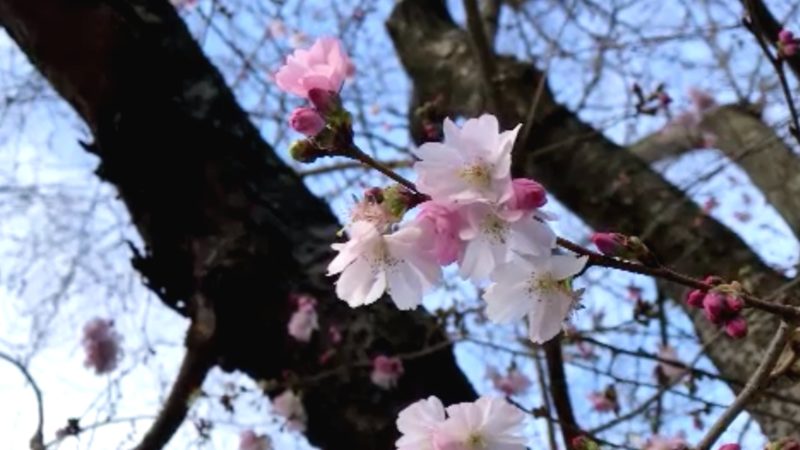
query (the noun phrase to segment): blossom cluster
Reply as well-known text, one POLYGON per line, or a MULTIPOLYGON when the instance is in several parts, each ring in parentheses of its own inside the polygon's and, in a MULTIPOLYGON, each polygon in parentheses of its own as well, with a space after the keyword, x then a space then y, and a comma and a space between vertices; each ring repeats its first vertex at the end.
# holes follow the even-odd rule
POLYGON ((524 423, 524 413, 500 398, 483 397, 472 403, 459 403, 445 408, 438 398, 432 396, 412 404, 399 413, 397 425, 402 435, 396 444, 397 450, 437 450, 484 449, 525 450, 525 440, 522 434, 524 423))
MULTIPOLYGON (((497 118, 490 114, 465 121, 461 127, 447 118, 443 123, 443 142, 428 142, 414 150, 416 181, 414 190, 401 186, 369 189, 353 210, 350 223, 346 227, 350 240, 332 246, 338 253, 328 267, 328 275, 340 275, 336 285, 337 296, 353 307, 371 304, 387 292, 398 308, 405 310, 420 306, 424 294, 433 289, 442 278, 442 266, 457 263, 461 276, 476 282, 491 281, 483 297, 487 304, 487 316, 497 323, 507 323, 528 315, 530 339, 539 344, 556 336, 575 304, 577 296, 571 287, 571 279, 584 269, 586 258, 554 254, 556 235, 546 222, 552 218, 540 209, 548 202, 544 188, 534 180, 511 177, 511 154, 520 127, 501 132, 497 118), (406 213, 416 209, 416 216, 410 219, 406 213)), ((336 39, 321 38, 309 50, 297 50, 275 76, 278 87, 287 92, 310 100, 314 108, 297 109, 290 117, 291 127, 311 138, 293 146, 293 156, 312 161, 322 149, 331 154, 330 145, 352 146, 352 133, 346 120, 338 95, 352 64, 336 39)))
POLYGON ((707 277, 706 282, 714 286, 710 291, 694 290, 687 295, 687 305, 696 308, 702 308, 706 319, 712 323, 723 328, 726 334, 732 338, 741 338, 747 335, 748 328, 746 320, 742 314, 744 303, 742 299, 743 292, 740 284, 736 282, 725 284, 715 277, 707 277))

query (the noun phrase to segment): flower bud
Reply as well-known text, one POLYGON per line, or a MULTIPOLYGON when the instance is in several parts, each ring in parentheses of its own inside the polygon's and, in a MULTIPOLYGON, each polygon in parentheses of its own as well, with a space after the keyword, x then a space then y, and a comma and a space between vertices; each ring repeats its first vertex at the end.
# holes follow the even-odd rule
POLYGON ((325 119, 314 109, 306 107, 299 107, 292 112, 289 119, 290 126, 296 131, 310 137, 314 136, 324 129, 325 125, 325 119))
POLYGON ((607 256, 622 256, 626 254, 627 237, 618 233, 595 233, 591 236, 591 240, 600 252, 601 253, 607 256))
POLYGON ((727 295, 725 298, 726 307, 729 311, 733 313, 737 313, 741 311, 744 307, 744 303, 742 299, 733 295, 727 295))
POLYGON ((295 160, 300 162, 307 163, 313 162, 318 158, 323 155, 324 151, 320 149, 313 143, 308 140, 304 139, 303 140, 299 140, 292 143, 289 149, 290 156, 295 160))
POLYGON ((512 180, 513 196, 510 202, 511 209, 524 210, 532 210, 543 206, 547 203, 546 192, 543 186, 537 182, 533 180, 525 178, 516 178, 512 180))
POLYGON ((739 444, 735 443, 729 443, 721 446, 720 446, 719 450, 741 450, 741 448, 739 444))
POLYGON ((748 328, 747 323, 744 317, 740 316, 736 316, 725 324, 725 331, 728 336, 732 338, 737 339, 742 338, 746 336, 748 332, 748 328))
POLYGON ((706 295, 706 293, 700 290, 693 290, 689 292, 686 300, 687 304, 693 307, 698 308, 703 307, 703 301, 706 295))
POLYGON ((315 88, 308 91, 308 98, 318 112, 325 115, 333 110, 338 108, 340 102, 338 94, 332 91, 315 88))
POLYGON ((703 307, 706 318, 711 322, 715 324, 721 323, 723 314, 726 310, 726 304, 723 295, 716 292, 710 292, 705 297, 703 301, 703 307))

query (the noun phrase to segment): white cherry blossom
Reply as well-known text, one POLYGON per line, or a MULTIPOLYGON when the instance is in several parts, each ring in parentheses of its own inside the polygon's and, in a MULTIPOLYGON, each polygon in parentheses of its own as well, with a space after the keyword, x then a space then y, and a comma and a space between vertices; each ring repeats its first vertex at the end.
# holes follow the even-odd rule
POLYGON ((463 277, 475 280, 485 279, 497 266, 508 261, 512 255, 512 251, 524 254, 537 255, 549 254, 555 245, 556 236, 550 227, 539 216, 532 213, 524 214, 518 211, 505 211, 487 204, 477 203, 462 207, 465 224, 459 234, 460 238, 468 242, 459 260, 460 272, 463 277))
POLYGON ((435 261, 431 250, 419 244, 423 234, 422 229, 413 224, 407 225, 388 235, 382 235, 372 223, 357 221, 350 225, 350 240, 342 244, 332 244, 339 253, 328 266, 328 275, 341 274, 336 284, 336 295, 353 307, 374 303, 384 292, 388 292, 398 308, 402 310, 413 309, 419 305, 425 292, 431 288, 441 277, 441 268, 435 261))
POLYGON ((441 402, 437 397, 431 396, 429 398, 417 401, 404 409, 399 415, 397 421, 397 426, 402 435, 396 443, 397 450, 436 450, 433 445, 433 440, 434 434, 437 428, 445 419, 445 409, 441 402))
POLYGON ((438 450, 525 450, 525 439, 522 435, 525 415, 518 408, 514 407, 502 399, 494 397, 482 397, 473 403, 461 403, 447 407, 448 419, 438 426, 434 434, 434 442, 438 450))
POLYGON ((498 266, 491 275, 492 284, 488 287, 483 296, 487 303, 486 313, 490 320, 497 323, 507 323, 518 320, 527 315, 529 320, 529 337, 535 343, 543 343, 555 337, 561 329, 564 322, 573 308, 576 296, 570 285, 570 280, 584 268, 588 257, 577 257, 565 255, 548 255, 546 256, 516 256, 508 263, 498 266))

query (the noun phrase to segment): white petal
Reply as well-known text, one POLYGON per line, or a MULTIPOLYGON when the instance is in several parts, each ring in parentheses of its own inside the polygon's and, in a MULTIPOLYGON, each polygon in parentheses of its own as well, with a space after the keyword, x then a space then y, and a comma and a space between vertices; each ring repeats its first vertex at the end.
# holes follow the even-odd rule
POLYGON ((514 242, 512 248, 517 252, 521 254, 538 255, 549 255, 551 251, 555 246, 556 240, 556 236, 552 229, 547 224, 534 219, 528 216, 522 218, 511 224, 511 229, 514 242))
POLYGON ((484 293, 483 298, 487 303, 486 312, 487 317, 493 322, 498 323, 509 323, 522 318, 529 312, 532 306, 532 300, 527 294, 527 287, 523 281, 512 285, 506 284, 495 283, 489 286, 484 293))
POLYGON ((359 258, 352 264, 345 269, 336 283, 336 293, 339 298, 345 300, 351 307, 355 307, 375 302, 382 295, 386 288, 386 278, 384 270, 375 271, 370 264, 365 258, 359 258))
POLYGON ((544 343, 555 337, 561 331, 563 324, 572 308, 573 300, 570 296, 565 293, 559 291, 555 291, 549 295, 539 297, 534 303, 532 309, 529 313, 529 337, 535 343, 544 343))
POLYGON ((432 450, 432 435, 433 431, 437 425, 445 420, 445 411, 441 401, 437 398, 432 396, 426 399, 417 401, 404 409, 399 415, 397 421, 397 425, 398 429, 403 435, 396 443, 398 449, 417 450, 432 450))
POLYGON ((387 280, 389 293, 393 301, 400 310, 409 310, 417 307, 422 302, 423 287, 419 276, 409 264, 405 263, 400 263, 395 266, 387 269, 387 280))
POLYGON ((551 273, 553 277, 558 280, 563 280, 576 275, 582 271, 588 260, 588 256, 576 257, 569 255, 554 255, 551 259, 551 273))

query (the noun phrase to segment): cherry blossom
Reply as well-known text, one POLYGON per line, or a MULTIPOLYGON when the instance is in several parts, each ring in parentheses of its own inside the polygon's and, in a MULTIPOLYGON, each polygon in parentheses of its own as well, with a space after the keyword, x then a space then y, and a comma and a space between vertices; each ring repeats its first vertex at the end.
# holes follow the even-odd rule
POLYGON ((482 202, 501 203, 512 198, 513 192, 510 170, 512 150, 520 125, 510 131, 499 132, 499 124, 494 116, 486 114, 476 119, 468 119, 460 129, 450 119, 445 119, 443 128, 444 134, 444 142, 429 142, 422 145, 413 152, 422 160, 413 165, 418 175, 417 186, 420 192, 430 195, 436 201, 461 203, 482 202))
POLYGON ((319 38, 309 49, 299 49, 287 57, 285 65, 281 67, 274 77, 279 88, 285 91, 301 97, 307 97, 310 89, 320 89, 333 92, 339 92, 352 65, 339 40, 331 37, 319 38))
POLYGON ((518 320, 527 314, 529 321, 529 337, 535 343, 543 343, 555 337, 561 330, 564 322, 573 308, 577 298, 570 286, 570 279, 583 270, 588 258, 563 255, 548 256, 516 257, 510 262, 497 267, 491 277, 492 283, 482 296, 487 303, 486 315, 495 323, 506 323, 518 320))
POLYGON ((431 288, 441 277, 441 267, 434 261, 432 253, 418 245, 424 231, 419 226, 408 225, 391 234, 382 235, 372 223, 357 221, 350 225, 351 237, 347 243, 332 245, 339 253, 328 266, 328 275, 341 274, 336 284, 336 295, 353 307, 374 303, 386 290, 390 294, 393 301, 400 310, 413 309, 421 303, 424 292, 431 288))
POLYGON ((487 376, 492 382, 495 388, 504 393, 505 395, 510 396, 523 393, 530 387, 531 383, 530 379, 514 367, 505 374, 501 374, 494 368, 490 368, 487 372, 487 376))
POLYGON ((464 225, 459 234, 460 238, 466 242, 463 254, 459 260, 460 272, 463 277, 475 280, 485 279, 497 266, 508 261, 512 255, 511 250, 520 253, 532 255, 547 255, 554 248, 556 241, 555 233, 542 219, 545 215, 521 214, 517 211, 511 212, 482 203, 475 203, 460 208, 464 218, 464 225))
POLYGON ((316 310, 316 302, 313 298, 302 296, 297 299, 298 307, 292 315, 288 324, 288 332, 293 338, 301 342, 309 342, 313 331, 319 329, 318 316, 316 310))
POLYGON ((272 400, 273 411, 277 414, 285 418, 287 422, 287 428, 291 430, 302 432, 306 429, 307 415, 304 407, 301 398, 295 394, 292 390, 286 390, 272 400))
POLYGON ((447 265, 459 259, 463 253, 464 243, 459 236, 459 232, 462 227, 463 219, 457 208, 431 201, 420 204, 420 212, 416 220, 426 233, 426 238, 437 262, 441 265, 447 265))
POLYGON ((272 450, 273 448, 270 437, 263 435, 258 435, 252 430, 246 430, 240 433, 240 437, 239 450, 272 450))
POLYGON ((433 438, 438 426, 445 421, 445 409, 441 402, 437 397, 431 396, 426 399, 420 400, 410 405, 400 412, 396 423, 399 431, 402 435, 396 443, 397 450, 440 450, 434 447, 433 438))
POLYGON ((373 369, 370 378, 373 384, 387 390, 394 388, 404 372, 403 364, 401 359, 396 357, 388 357, 384 355, 379 355, 373 359, 373 369))
POLYGON ((121 348, 120 344, 122 337, 114 328, 114 324, 112 320, 98 318, 94 318, 85 324, 83 330, 82 344, 86 355, 84 365, 95 370, 95 374, 103 374, 111 372, 116 368, 121 356, 121 348))
POLYGON ((524 419, 524 413, 502 399, 493 397, 481 397, 474 403, 461 403, 450 406, 446 409, 448 418, 438 426, 434 433, 434 443, 436 450, 463 450, 476 449, 499 450, 525 450, 525 439, 522 435, 524 419))

